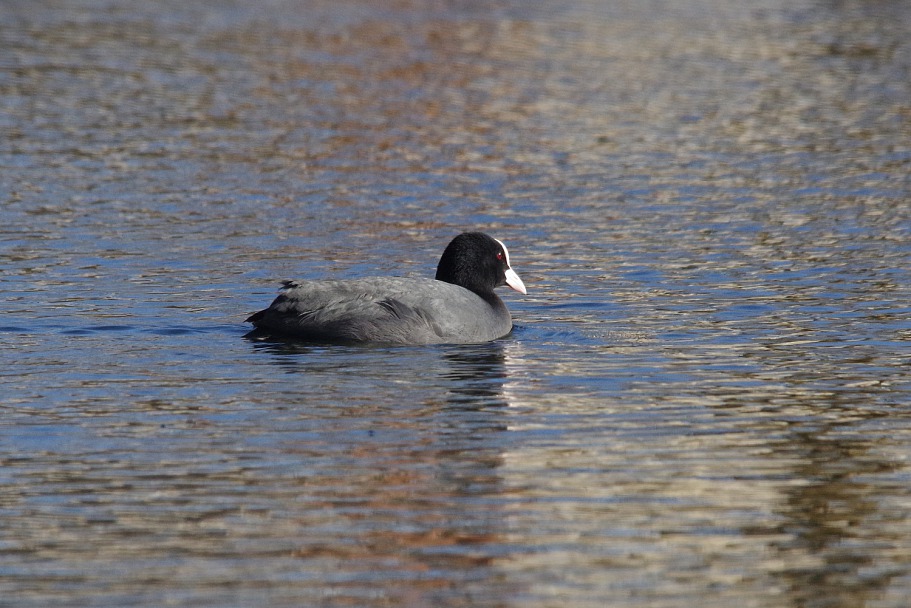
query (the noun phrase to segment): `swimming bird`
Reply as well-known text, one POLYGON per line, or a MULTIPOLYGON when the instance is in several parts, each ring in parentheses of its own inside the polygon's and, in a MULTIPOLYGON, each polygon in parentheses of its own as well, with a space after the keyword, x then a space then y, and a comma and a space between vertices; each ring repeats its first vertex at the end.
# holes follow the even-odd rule
POLYGON ((527 293, 524 283, 510 265, 509 251, 502 242, 482 232, 466 232, 455 237, 445 249, 438 264, 435 279, 423 278, 377 277, 349 280, 285 281, 278 295, 269 307, 250 316, 246 321, 254 325, 257 333, 295 338, 322 343, 372 343, 395 344, 474 343, 490 341, 504 336, 512 330, 511 314, 493 289, 505 285, 523 294, 527 293))

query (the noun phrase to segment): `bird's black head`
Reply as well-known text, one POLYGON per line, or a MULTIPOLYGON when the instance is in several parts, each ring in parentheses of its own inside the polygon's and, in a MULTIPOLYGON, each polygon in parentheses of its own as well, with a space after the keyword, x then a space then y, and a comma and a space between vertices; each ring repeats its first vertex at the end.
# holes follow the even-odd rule
POLYGON ((506 285, 519 292, 525 294, 525 287, 518 275, 510 268, 508 251, 503 243, 481 232, 467 232, 459 235, 452 240, 444 251, 437 268, 436 279, 463 287, 483 297, 490 296, 495 288, 506 285))

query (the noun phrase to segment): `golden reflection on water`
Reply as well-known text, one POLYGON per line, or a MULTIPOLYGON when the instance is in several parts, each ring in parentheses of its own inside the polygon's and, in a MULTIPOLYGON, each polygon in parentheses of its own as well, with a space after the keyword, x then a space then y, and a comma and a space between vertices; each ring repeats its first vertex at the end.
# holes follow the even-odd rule
MULTIPOLYGON (((535 529, 534 550, 513 557, 501 566, 517 574, 535 572, 531 593, 545 595, 568 569, 575 585, 613 589, 639 597, 658 607, 678 605, 680 595, 665 595, 666 576, 672 577, 678 594, 711 587, 713 605, 726 605, 744 593, 800 606, 822 596, 840 606, 860 605, 888 596, 895 581, 893 551, 872 555, 861 532, 874 522, 884 523, 884 546, 904 543, 903 523, 908 502, 892 503, 874 480, 905 476, 908 455, 893 450, 904 441, 891 441, 873 430, 894 421, 895 407, 888 404, 889 386, 859 380, 835 386, 826 380, 843 373, 853 347, 810 340, 774 340, 765 345, 752 343, 748 340, 707 348, 669 343, 662 348, 644 344, 599 348, 603 356, 627 357, 627 365, 592 364, 591 358, 561 352, 546 363, 527 356, 522 340, 505 348, 508 379, 503 387, 512 412, 510 431, 524 436, 503 454, 503 484, 523 489, 507 519, 518 543, 525 530, 535 529), (621 401, 587 381, 609 369, 622 377, 658 351, 669 358, 660 368, 682 370, 681 374, 621 380, 632 385, 621 401), (704 374, 715 365, 731 370, 728 378, 704 374), (574 434, 571 444, 553 438, 555 428, 574 434), (540 391, 550 375, 562 391, 540 391), (879 407, 870 404, 870 390, 887 397, 879 407), (577 426, 567 429, 568 416, 577 426)), ((868 359, 869 364, 888 365, 893 362, 868 359)), ((592 346, 576 345, 575 350, 591 350, 592 346)))

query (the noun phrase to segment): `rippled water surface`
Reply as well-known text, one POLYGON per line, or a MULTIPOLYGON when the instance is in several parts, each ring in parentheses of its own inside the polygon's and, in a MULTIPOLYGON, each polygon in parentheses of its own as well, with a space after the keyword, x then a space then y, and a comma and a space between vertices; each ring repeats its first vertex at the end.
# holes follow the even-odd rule
POLYGON ((432 1, 362 2, 172 2, 10 0, 0 7, 0 604, 12 606, 473 606, 675 608, 682 606, 776 608, 907 607, 911 591, 911 6, 899 0, 608 2, 432 1), (517 323, 510 337, 483 345, 382 348, 334 347, 246 340, 244 317, 271 301, 279 280, 383 274, 432 275, 439 253, 454 233, 479 228, 505 241, 529 294, 503 293, 517 323))

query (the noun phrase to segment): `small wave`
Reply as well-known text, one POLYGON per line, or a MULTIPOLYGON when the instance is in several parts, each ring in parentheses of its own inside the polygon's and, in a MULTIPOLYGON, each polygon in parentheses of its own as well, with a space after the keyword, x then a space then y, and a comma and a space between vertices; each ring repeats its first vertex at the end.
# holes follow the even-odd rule
POLYGON ((132 325, 97 325, 95 326, 91 326, 69 329, 65 329, 60 332, 65 335, 87 335, 99 333, 133 331, 137 328, 132 325))

